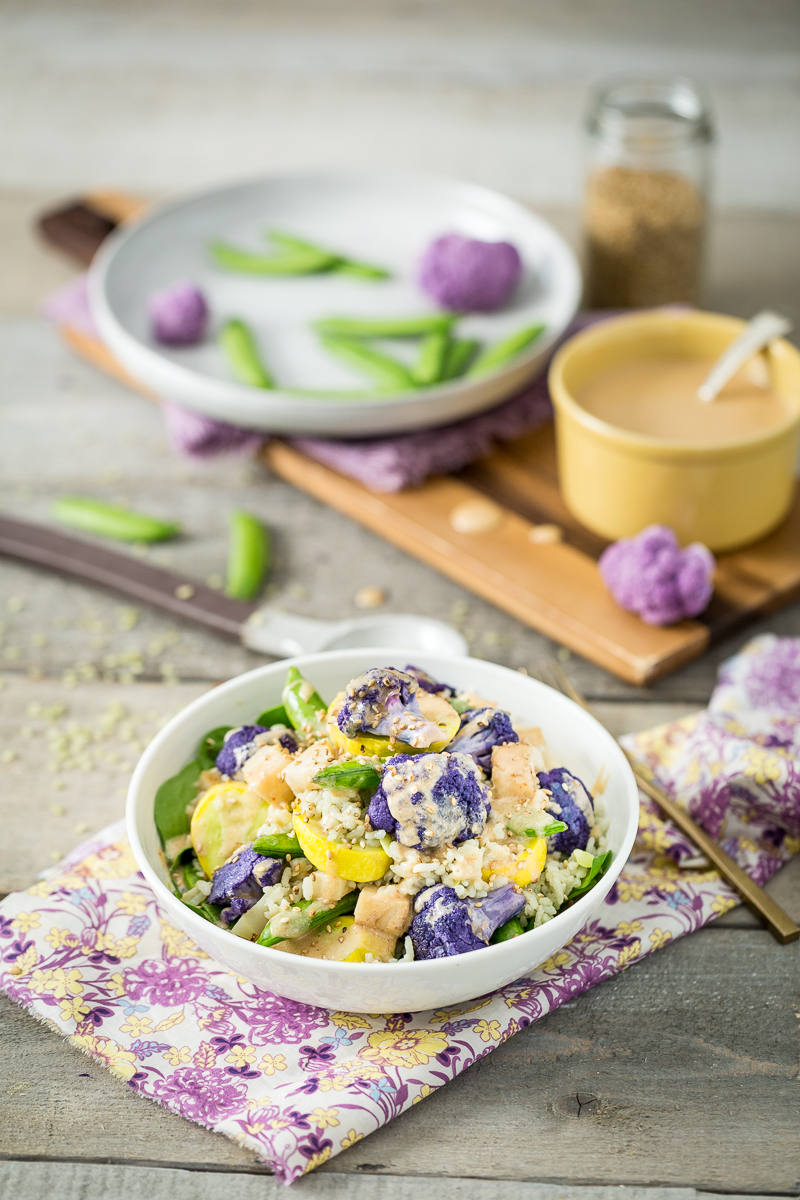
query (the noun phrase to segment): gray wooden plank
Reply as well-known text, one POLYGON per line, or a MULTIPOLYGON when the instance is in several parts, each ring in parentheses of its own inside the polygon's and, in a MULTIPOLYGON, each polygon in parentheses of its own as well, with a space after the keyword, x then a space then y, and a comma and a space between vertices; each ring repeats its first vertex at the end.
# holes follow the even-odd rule
MULTIPOLYGON (((17 1200, 38 1200, 43 1196, 58 1194, 60 1200, 114 1200, 123 1195, 130 1200, 218 1200, 221 1182, 212 1175, 167 1168, 152 1168, 103 1164, 0 1161, 0 1187, 17 1200)), ((502 1180, 482 1181, 413 1176, 360 1179, 331 1172, 307 1177, 296 1183, 296 1193, 312 1200, 316 1197, 346 1200, 413 1200, 434 1191, 441 1200, 466 1200, 480 1192, 481 1200, 710 1200, 709 1194, 688 1188, 606 1187, 577 1187, 502 1180)), ((286 1194, 277 1179, 229 1174, 224 1183, 225 1200, 274 1200, 286 1194)), ((744 1200, 741 1194, 731 1195, 730 1200, 744 1200)), ((762 1200, 751 1194, 750 1200, 762 1200)))
MULTIPOLYGON (((795 998, 800 946, 778 947, 767 933, 711 928, 670 946, 528 1028, 442 1090, 340 1156, 324 1172, 530 1180, 570 1185, 688 1186, 718 1191, 796 1194, 800 1189, 795 998), (596 1096, 597 1107, 574 1116, 576 1094, 596 1096)), ((65 1158, 231 1170, 250 1169, 255 1161, 240 1148, 142 1100, 6 1001, 2 1005, 0 1088, 8 1115, 0 1131, 0 1154, 5 1157, 65 1158)))

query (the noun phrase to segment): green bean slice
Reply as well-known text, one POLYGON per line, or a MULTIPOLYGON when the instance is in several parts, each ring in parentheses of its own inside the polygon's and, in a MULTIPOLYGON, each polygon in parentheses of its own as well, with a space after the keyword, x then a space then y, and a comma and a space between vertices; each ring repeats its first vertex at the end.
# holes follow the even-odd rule
POLYGON ((410 373, 401 363, 353 338, 322 336, 321 340, 326 349, 346 365, 371 379, 383 389, 390 391, 399 391, 410 390, 416 386, 410 373))
POLYGON ((215 265, 234 271, 242 273, 271 276, 295 276, 316 273, 330 269, 336 263, 336 256, 319 250, 307 250, 277 255, 262 255, 244 250, 220 241, 210 243, 209 252, 215 265))
POLYGON ((262 360, 253 333, 241 319, 230 319, 222 328, 219 335, 219 343, 231 371, 237 381, 253 387, 269 389, 274 388, 274 382, 262 360))
POLYGON ((475 339, 461 339, 450 342, 441 379, 442 383, 462 376, 466 370, 468 365, 479 349, 479 342, 475 339))
POLYGON ((418 358, 411 370, 412 377, 418 386, 433 386, 443 378, 451 343, 451 339, 449 330, 431 332, 424 337, 420 347, 418 358))
POLYGON ((288 251, 314 253, 333 256, 334 260, 330 269, 336 273, 348 274, 361 278, 373 280, 384 279, 390 277, 390 272, 381 267, 351 259, 327 250, 314 244, 281 231, 272 230, 269 235, 272 241, 285 247, 288 251))
POLYGON ((238 509, 230 514, 229 551, 225 592, 230 597, 242 600, 249 600, 256 596, 261 588, 270 564, 270 535, 265 526, 253 515, 238 509))
POLYGON ((148 543, 161 541, 174 537, 182 531, 177 523, 164 521, 114 505, 90 498, 67 496, 57 500, 53 507, 53 516, 63 524, 108 538, 133 543, 148 543))
POLYGON ((505 365, 520 354, 539 338, 545 329, 545 324, 539 323, 522 329, 489 347, 478 357, 467 372, 468 378, 489 373, 505 365))
POLYGON ((324 736, 326 732, 326 704, 312 686, 301 674, 297 668, 291 667, 287 674, 287 680, 282 695, 282 700, 292 726, 299 731, 324 736))
POLYGON ((349 788, 374 792, 380 784, 381 777, 378 771, 372 766, 352 761, 335 763, 324 768, 314 776, 314 782, 323 784, 333 788, 349 788))
POLYGON ((403 338, 423 336, 429 333, 450 330, 458 318, 456 314, 423 314, 415 316, 394 318, 390 317, 373 318, 341 317, 323 318, 314 322, 313 328, 321 335, 346 338, 370 338, 374 337, 403 338))

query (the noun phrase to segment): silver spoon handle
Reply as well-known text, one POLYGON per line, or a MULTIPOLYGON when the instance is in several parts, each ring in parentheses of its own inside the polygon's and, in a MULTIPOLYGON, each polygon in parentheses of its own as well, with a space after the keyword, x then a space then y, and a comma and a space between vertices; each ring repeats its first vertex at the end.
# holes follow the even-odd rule
POLYGON ((721 356, 699 388, 697 394, 700 400, 706 402, 712 401, 738 370, 768 344, 775 339, 791 331, 792 327, 791 322, 778 314, 768 311, 763 311, 752 319, 741 333, 721 356))

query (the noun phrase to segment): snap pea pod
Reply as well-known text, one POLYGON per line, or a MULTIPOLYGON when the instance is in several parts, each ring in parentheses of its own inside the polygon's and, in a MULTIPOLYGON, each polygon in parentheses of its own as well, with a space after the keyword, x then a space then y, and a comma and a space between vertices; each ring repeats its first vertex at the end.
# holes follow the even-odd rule
POLYGON ((303 852, 297 839, 287 834, 279 834, 275 835, 265 835, 253 841, 253 848, 258 854, 283 858, 288 855, 294 858, 303 857, 303 852))
POLYGON ((271 276, 295 276, 315 273, 329 269, 336 263, 336 256, 324 251, 307 249, 279 255, 263 255, 244 250, 220 241, 210 243, 209 252, 215 265, 234 271, 242 273, 271 276))
POLYGON ((335 763, 324 768, 314 776, 314 782, 321 783, 334 788, 338 787, 375 791, 380 784, 381 776, 374 767, 353 761, 335 763))
POLYGON ((181 530, 177 523, 162 521, 152 517, 94 499, 74 496, 59 498, 53 507, 53 517, 62 523, 101 536, 132 543, 147 543, 165 540, 176 536, 181 530))
POLYGON ((280 724, 288 727, 290 724, 288 713, 283 705, 279 705, 270 709, 266 710, 257 717, 255 724, 262 726, 268 729, 275 725, 280 724))
POLYGON ((381 267, 348 258, 281 231, 272 230, 269 235, 272 241, 284 247, 289 251, 332 255, 334 260, 330 268, 333 272, 352 275, 360 278, 376 280, 388 278, 391 273, 381 267))
MULTIPOLYGON (((320 908, 320 900, 300 901, 297 906, 302 912, 297 914, 298 931, 291 938, 302 936, 315 929, 329 924, 337 918, 352 913, 355 908, 359 893, 357 888, 332 907, 320 908)), ((269 922, 257 940, 257 944, 268 947, 289 939, 285 936, 276 936, 271 933, 272 922, 269 922)))
POLYGON ((236 510, 230 514, 229 547, 225 593, 230 597, 242 600, 252 599, 259 592, 269 567, 270 557, 270 535, 265 526, 253 515, 241 510, 236 510))
POLYGON ((514 917, 497 929, 490 939, 490 944, 495 944, 509 940, 521 935, 525 932, 519 919, 514 917))
POLYGON ((253 333, 241 319, 231 319, 226 322, 219 333, 219 343, 232 374, 239 382, 255 387, 269 389, 274 388, 274 382, 262 360, 253 333))
POLYGON ((373 337, 400 338, 423 336, 432 332, 450 330, 458 318, 456 314, 422 314, 409 317, 384 317, 374 318, 336 317, 322 318, 313 323, 313 327, 319 334, 346 338, 369 338, 373 337))
POLYGON ((304 679, 297 668, 291 667, 287 674, 287 680, 282 695, 283 704, 293 727, 305 733, 312 733, 323 737, 326 732, 325 716, 327 707, 325 703, 309 682, 304 679))
POLYGON ((564 831, 568 828, 567 824, 562 821, 555 820, 544 826, 541 830, 531 829, 525 829, 523 832, 525 836, 532 837, 548 837, 564 831))
POLYGON ((450 343, 440 379, 443 382, 460 377, 465 371, 471 360, 479 349, 479 342, 474 339, 457 339, 450 343))
MULTIPOLYGON (((176 893, 183 904, 202 917, 212 923, 218 924, 222 906, 212 905, 205 902, 195 905, 185 900, 183 894, 176 888, 176 893)), ((184 884, 187 891, 191 890, 199 880, 205 880, 205 875, 195 866, 195 860, 191 860, 183 866, 182 871, 184 884)))
POLYGON ((605 873, 613 858, 613 852, 609 850, 604 853, 593 857, 593 861, 588 873, 576 888, 569 893, 568 900, 571 902, 586 894, 605 873))
POLYGON ((421 343, 417 360, 410 371, 417 386, 433 386, 443 378, 451 342, 449 329, 442 331, 435 331, 426 335, 421 343))
POLYGON ((389 391, 401 391, 413 389, 415 384, 409 371, 400 363, 388 356, 366 345, 358 339, 326 335, 321 337, 322 343, 328 351, 349 367, 368 377, 382 389, 389 391))
POLYGON ((545 328, 544 324, 539 323, 522 329, 489 347, 477 358, 467 372, 467 376, 471 377, 489 373, 505 365, 516 357, 542 335, 545 328))

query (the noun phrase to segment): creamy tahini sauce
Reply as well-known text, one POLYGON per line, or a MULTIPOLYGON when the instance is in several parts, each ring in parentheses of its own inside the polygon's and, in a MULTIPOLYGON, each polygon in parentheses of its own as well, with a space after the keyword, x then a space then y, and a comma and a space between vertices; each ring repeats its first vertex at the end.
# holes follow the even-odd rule
MULTIPOLYGON (((432 756, 425 766, 425 773, 422 778, 414 765, 394 764, 387 767, 381 780, 390 812, 399 824, 396 840, 405 846, 414 847, 421 843, 423 849, 434 849, 452 841, 464 831, 462 811, 455 797, 437 801, 432 790, 441 777, 437 756, 432 756)), ((466 755, 449 755, 449 759, 458 758, 461 769, 478 772, 474 764, 466 755)), ((473 834, 482 832, 479 828, 470 830, 473 834)))
POLYGON ((738 440, 758 434, 784 422, 790 411, 785 402, 771 390, 762 358, 740 370, 711 403, 698 400, 696 392, 714 364, 710 361, 658 360, 635 362, 602 373, 576 391, 576 400, 587 412, 619 428, 664 439, 706 443, 738 440))

